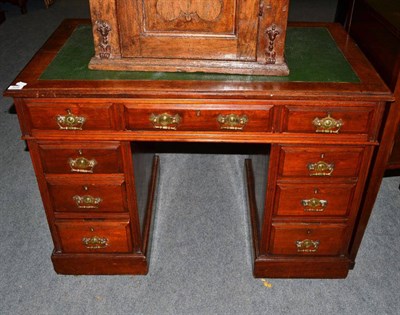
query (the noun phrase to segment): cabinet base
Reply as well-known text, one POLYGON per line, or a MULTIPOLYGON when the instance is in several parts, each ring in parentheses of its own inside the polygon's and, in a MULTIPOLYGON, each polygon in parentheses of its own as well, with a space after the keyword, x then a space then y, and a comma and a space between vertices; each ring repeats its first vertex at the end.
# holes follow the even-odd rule
POLYGON ((55 271, 59 274, 70 275, 146 275, 148 272, 148 262, 145 256, 132 254, 129 255, 125 254, 109 254, 97 255, 89 254, 91 255, 79 254, 63 254, 53 253, 51 257, 55 271))
POLYGON ((93 57, 89 64, 89 69, 94 70, 109 70, 132 71, 144 71, 167 72, 201 72, 225 74, 258 75, 263 75, 286 76, 289 74, 289 69, 286 63, 276 64, 265 64, 254 62, 228 61, 221 61, 217 60, 213 61, 209 60, 186 60, 182 64, 182 60, 176 59, 137 58, 103 59, 93 57))

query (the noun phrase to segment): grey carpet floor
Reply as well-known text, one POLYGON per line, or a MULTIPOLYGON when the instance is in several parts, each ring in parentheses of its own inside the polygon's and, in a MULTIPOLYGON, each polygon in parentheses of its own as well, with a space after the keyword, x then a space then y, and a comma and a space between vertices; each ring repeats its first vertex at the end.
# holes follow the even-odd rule
MULTIPOLYGON (((249 232, 243 170, 243 155, 162 154, 155 220, 155 231, 151 252, 150 272, 148 276, 61 276, 54 273, 50 259, 52 244, 29 155, 20 136, 17 117, 7 112, 13 103, 11 99, 1 97, 0 102, 0 158, 0 314, 399 314, 400 266, 399 262, 400 222, 398 211, 400 207, 399 177, 385 178, 360 250, 355 268, 345 280, 290 280, 268 279, 272 287, 265 287, 260 279, 253 279, 251 271, 249 232), (174 176, 178 169, 180 176, 174 176)), ((27 15, 21 16, 16 7, 5 5, 7 20, 0 27, 0 86, 3 91, 65 17, 87 17, 88 13, 86 0, 59 0, 47 11, 40 0, 30 0, 27 15)))

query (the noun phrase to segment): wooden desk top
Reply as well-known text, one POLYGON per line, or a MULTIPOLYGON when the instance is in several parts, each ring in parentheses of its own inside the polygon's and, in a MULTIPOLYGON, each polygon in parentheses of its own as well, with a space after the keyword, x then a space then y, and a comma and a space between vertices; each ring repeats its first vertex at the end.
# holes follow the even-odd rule
POLYGON ((286 56, 292 74, 285 77, 227 75, 196 73, 125 72, 88 70, 87 65, 93 54, 93 44, 88 20, 65 20, 12 84, 21 81, 28 83, 22 90, 7 90, 4 95, 15 97, 122 97, 211 98, 296 99, 316 99, 322 96, 335 100, 342 99, 375 100, 388 101, 392 99, 390 92, 363 55, 339 25, 335 24, 292 24, 289 29, 286 56))

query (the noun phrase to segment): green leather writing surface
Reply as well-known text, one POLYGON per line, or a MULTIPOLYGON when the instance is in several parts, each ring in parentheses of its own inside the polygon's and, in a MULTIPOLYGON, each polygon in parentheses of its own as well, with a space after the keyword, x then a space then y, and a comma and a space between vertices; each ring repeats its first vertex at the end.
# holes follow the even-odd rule
POLYGON ((202 73, 189 73, 118 71, 88 70, 88 64, 94 53, 92 33, 90 25, 82 25, 77 28, 66 42, 55 58, 39 78, 43 80, 196 80, 260 82, 265 81, 280 81, 284 82, 291 81, 314 82, 359 82, 359 80, 326 28, 322 27, 298 27, 288 28, 285 55, 290 71, 289 76, 265 76, 233 75, 202 73))

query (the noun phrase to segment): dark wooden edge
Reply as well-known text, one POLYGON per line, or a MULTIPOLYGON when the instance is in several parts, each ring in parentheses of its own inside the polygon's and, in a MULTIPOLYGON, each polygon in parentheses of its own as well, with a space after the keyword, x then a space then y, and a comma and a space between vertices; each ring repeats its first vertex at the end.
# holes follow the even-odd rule
POLYGON ((246 180, 248 196, 249 206, 249 211, 251 227, 251 231, 253 250, 253 260, 255 261, 259 256, 259 225, 257 211, 257 207, 255 195, 254 178, 252 163, 251 159, 246 159, 245 162, 246 180))
POLYGON ((385 170, 394 145, 394 137, 398 130, 400 122, 400 80, 398 80, 395 89, 396 102, 392 103, 387 113, 387 118, 381 132, 380 141, 380 145, 376 151, 372 163, 373 166, 370 171, 367 182, 363 200, 362 201, 360 214, 357 223, 350 248, 350 257, 354 263, 356 257, 372 211, 374 206, 375 201, 378 194, 385 170))
MULTIPOLYGON (((389 31, 395 36, 400 38, 400 30, 398 29, 392 24, 379 12, 366 1, 364 0, 360 0, 362 1, 356 1, 355 4, 357 7, 357 9, 359 9, 359 5, 364 6, 367 11, 368 9, 368 13, 371 15, 389 31)), ((350 25, 348 29, 350 29, 352 25, 350 25)))
POLYGON ((64 20, 64 21, 13 82, 23 81, 29 83, 24 89, 16 91, 12 90, 5 91, 4 96, 21 97, 81 97, 85 96, 108 97, 112 96, 119 97, 158 97, 171 98, 188 97, 205 98, 209 97, 218 98, 259 98, 311 99, 323 96, 328 96, 334 99, 338 97, 344 99, 357 97, 360 101, 362 98, 389 101, 393 99, 389 90, 377 74, 366 58, 338 23, 294 23, 289 26, 306 27, 326 27, 360 79, 362 83, 332 83, 310 82, 260 82, 216 81, 150 81, 118 80, 88 81, 38 80, 41 74, 51 62, 65 42, 77 26, 83 24, 90 24, 90 20, 82 19, 64 20), (337 90, 341 91, 339 96, 337 90), (265 91, 272 91, 270 94, 265 91))
POLYGON ((142 233, 143 247, 142 245, 143 254, 147 257, 150 246, 151 230, 153 219, 153 214, 154 200, 157 184, 158 175, 159 171, 159 156, 155 155, 153 158, 152 171, 150 180, 149 184, 147 204, 145 216, 144 221, 144 227, 142 233))
POLYGON ((146 257, 140 254, 62 254, 53 252, 51 258, 54 269, 58 274, 73 275, 146 275, 148 272, 148 263, 146 257), (110 266, 119 266, 115 268, 110 268, 110 266))

